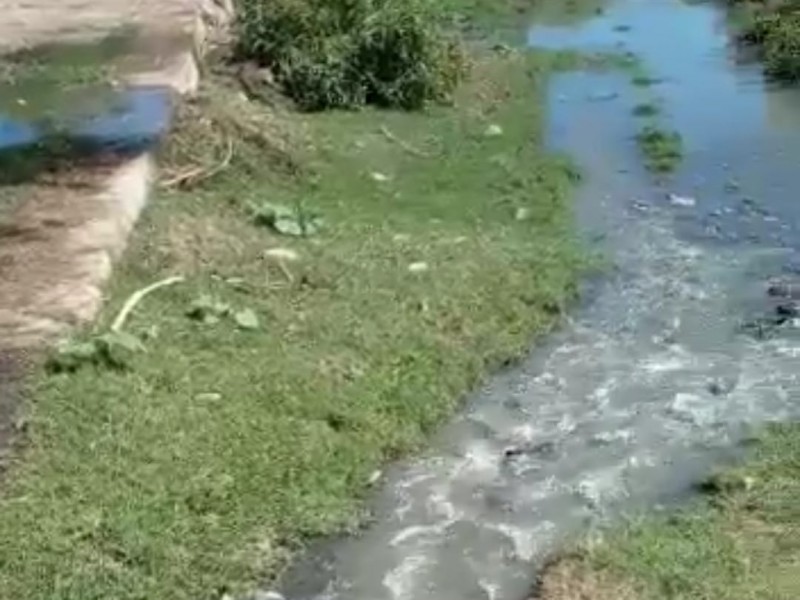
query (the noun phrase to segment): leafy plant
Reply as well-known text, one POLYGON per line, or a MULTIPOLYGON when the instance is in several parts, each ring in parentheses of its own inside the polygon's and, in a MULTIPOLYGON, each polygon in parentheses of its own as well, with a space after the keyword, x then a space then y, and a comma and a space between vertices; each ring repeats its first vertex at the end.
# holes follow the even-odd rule
POLYGON ((355 108, 368 104, 417 110, 429 102, 447 101, 466 69, 465 55, 457 39, 447 35, 439 25, 440 15, 429 0, 242 0, 240 7, 237 50, 238 58, 252 61, 270 69, 278 82, 301 109, 355 108))
POLYGON ((208 295, 202 295, 192 303, 186 314, 190 318, 208 324, 215 324, 221 319, 232 314, 233 310, 229 305, 214 298, 208 295))
POLYGON ((637 117, 649 117, 657 115, 659 113, 659 109, 657 105, 653 103, 649 102, 645 102, 636 105, 633 109, 633 115, 637 117))
POLYGON ((239 328, 247 330, 253 330, 258 329, 260 325, 258 317, 252 309, 244 309, 234 314, 234 320, 239 328))
POLYGON ((649 124, 640 131, 636 138, 640 148, 645 157, 646 166, 650 170, 655 172, 664 173, 673 171, 681 161, 683 155, 682 146, 682 138, 678 132, 668 132, 649 124))
POLYGON ((139 338, 132 334, 121 331, 117 332, 108 332, 94 337, 87 341, 80 341, 68 340, 57 347, 55 352, 48 361, 47 365, 50 372, 73 372, 85 366, 92 365, 115 369, 124 369, 128 367, 131 356, 145 350, 144 346, 139 338))
POLYGON ((245 308, 239 311, 235 311, 230 305, 212 296, 204 294, 192 302, 186 314, 190 318, 207 325, 212 325, 218 323, 223 319, 230 318, 234 321, 239 328, 247 330, 254 330, 259 328, 260 324, 257 314, 251 308, 245 308))

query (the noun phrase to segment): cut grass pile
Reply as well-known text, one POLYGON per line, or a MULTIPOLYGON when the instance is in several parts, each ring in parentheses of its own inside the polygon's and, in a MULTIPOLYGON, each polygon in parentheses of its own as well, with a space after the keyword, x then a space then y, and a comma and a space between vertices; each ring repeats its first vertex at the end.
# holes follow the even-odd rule
MULTIPOLYGON (((542 150, 540 100, 549 67, 545 56, 505 52, 477 58, 472 78, 457 91, 453 108, 437 107, 425 113, 365 111, 285 117, 301 138, 308 163, 293 173, 275 168, 239 135, 229 165, 190 192, 175 187, 154 198, 110 287, 104 315, 84 339, 104 331, 131 292, 174 274, 184 275, 184 282, 156 291, 135 308, 125 327, 146 346, 111 364, 85 364, 74 371, 32 377, 27 448, 9 475, 0 502, 0 596, 30 600, 213 599, 247 590, 255 581, 274 576, 307 537, 335 532, 359 520, 359 501, 379 464, 416 448, 489 369, 524 353, 533 337, 550 329, 574 294, 580 260, 573 243, 568 197, 572 170, 542 150), (314 224, 306 236, 279 235, 275 229, 294 234, 300 221, 314 224)), ((176 164, 193 158, 178 150, 176 164)))
POLYGON ((756 600, 792 600, 800 597, 800 501, 800 425, 792 424, 773 428, 759 444, 755 457, 750 463, 712 480, 710 496, 699 505, 674 515, 649 519, 612 534, 603 542, 558 561, 545 572, 536 598, 540 600, 576 600, 580 598, 627 600, 756 600))

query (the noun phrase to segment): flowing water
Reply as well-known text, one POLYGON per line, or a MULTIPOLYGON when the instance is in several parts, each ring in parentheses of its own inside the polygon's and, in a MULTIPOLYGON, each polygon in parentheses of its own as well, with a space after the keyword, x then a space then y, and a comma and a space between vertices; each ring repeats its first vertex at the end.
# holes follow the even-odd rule
POLYGON ((800 415, 800 336, 796 319, 787 318, 764 339, 744 334, 741 323, 773 313, 766 292, 771 277, 799 277, 800 205, 793 192, 800 149, 800 93, 767 85, 757 65, 739 63, 731 46, 724 13, 712 4, 685 4, 675 0, 619 0, 604 11, 576 24, 534 27, 528 36, 532 45, 593 51, 631 51, 661 83, 637 88, 626 71, 564 73, 554 78, 550 90, 550 144, 574 157, 587 176, 576 202, 582 228, 615 265, 604 280, 587 287, 585 302, 563 329, 517 367, 496 377, 470 398, 462 414, 440 432, 426 456, 391 469, 375 502, 375 522, 359 535, 322 546, 286 576, 284 591, 293 600, 522 600, 530 589, 537 565, 566 541, 627 512, 682 499, 713 466, 738 455, 752 425, 800 415), (657 121, 682 133, 686 156, 676 175, 659 184, 643 170, 634 137, 643 122, 630 113, 637 102, 657 100, 663 111, 657 121))

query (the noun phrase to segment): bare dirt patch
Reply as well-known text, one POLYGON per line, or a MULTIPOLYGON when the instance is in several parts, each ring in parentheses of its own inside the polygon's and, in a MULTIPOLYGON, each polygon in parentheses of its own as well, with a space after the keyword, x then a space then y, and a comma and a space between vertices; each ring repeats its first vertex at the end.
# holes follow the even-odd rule
POLYGON ((126 239, 145 202, 152 169, 150 157, 142 156, 115 167, 100 167, 81 171, 80 175, 66 175, 33 187, 28 198, 9 218, 0 233, 0 352, 30 348, 55 340, 70 327, 89 320, 95 315, 102 301, 101 285, 110 275, 112 262, 124 249, 126 239))

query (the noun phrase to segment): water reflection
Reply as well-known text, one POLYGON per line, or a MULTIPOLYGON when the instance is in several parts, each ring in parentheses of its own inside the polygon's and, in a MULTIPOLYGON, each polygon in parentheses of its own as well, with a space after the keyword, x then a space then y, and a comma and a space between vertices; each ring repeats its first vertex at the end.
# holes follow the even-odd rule
POLYGON ((122 30, 94 44, 51 45, 22 51, 0 59, 0 174, 3 182, 24 180, 35 175, 39 167, 45 167, 55 157, 62 159, 72 155, 85 156, 97 153, 135 154, 147 150, 165 134, 169 124, 173 103, 171 91, 164 87, 125 87, 116 80, 129 64, 142 60, 133 54, 136 36, 128 30, 122 30))

